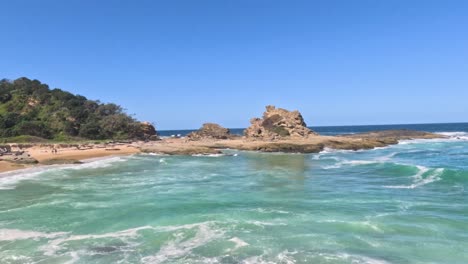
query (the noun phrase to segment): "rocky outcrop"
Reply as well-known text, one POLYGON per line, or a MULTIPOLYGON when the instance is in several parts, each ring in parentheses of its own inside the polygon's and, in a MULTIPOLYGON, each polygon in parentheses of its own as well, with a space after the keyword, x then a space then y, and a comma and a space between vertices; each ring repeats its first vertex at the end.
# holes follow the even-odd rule
POLYGON ((151 123, 147 122, 141 122, 140 125, 141 125, 142 135, 143 133, 142 138, 146 140, 159 140, 159 138, 157 132, 155 128, 151 123))
POLYGON ((7 146, 3 146, 0 150, 0 161, 6 161, 19 164, 34 164, 38 163, 38 161, 30 156, 27 152, 23 151, 11 151, 11 147, 8 148, 7 146))
POLYGON ((312 135, 318 135, 308 128, 301 114, 297 110, 293 111, 288 111, 288 110, 269 105, 267 106, 262 118, 255 118, 251 119, 251 126, 244 131, 244 135, 248 138, 268 140, 272 140, 284 138, 306 138, 312 135))
POLYGON ((205 123, 199 130, 192 132, 186 136, 190 140, 212 139, 228 139, 232 137, 231 133, 230 135, 230 130, 219 125, 214 123, 205 123))

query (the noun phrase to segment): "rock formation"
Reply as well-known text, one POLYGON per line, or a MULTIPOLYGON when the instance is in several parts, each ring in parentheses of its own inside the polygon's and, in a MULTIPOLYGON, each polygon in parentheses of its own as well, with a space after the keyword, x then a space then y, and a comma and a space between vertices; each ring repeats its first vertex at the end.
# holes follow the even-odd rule
POLYGON ((223 127, 217 124, 213 123, 205 123, 199 130, 192 132, 186 136, 190 140, 211 139, 226 139, 231 138, 232 134, 231 136, 229 129, 223 127))
POLYGON ((12 149, 10 145, 0 145, 0 161, 6 161, 19 164, 34 164, 38 163, 38 161, 30 156, 27 152, 23 151, 12 151, 12 149))
POLYGON ((140 125, 141 125, 141 129, 143 134, 143 138, 147 140, 159 140, 159 138, 157 132, 155 128, 151 123, 147 122, 141 122, 140 125))
POLYGON ((262 118, 255 118, 251 119, 251 126, 244 131, 244 135, 248 138, 252 138, 270 140, 280 139, 285 137, 298 138, 306 138, 312 135, 318 135, 310 129, 308 129, 301 114, 297 111, 288 111, 288 110, 269 105, 267 106, 262 118))

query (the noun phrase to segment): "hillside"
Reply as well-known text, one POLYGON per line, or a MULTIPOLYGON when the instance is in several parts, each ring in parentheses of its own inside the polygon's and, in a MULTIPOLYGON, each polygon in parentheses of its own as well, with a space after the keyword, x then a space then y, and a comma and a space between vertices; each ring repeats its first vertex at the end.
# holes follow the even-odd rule
POLYGON ((153 126, 147 123, 142 123, 125 113, 121 106, 111 103, 104 104, 98 101, 90 100, 83 96, 75 95, 60 89, 49 89, 48 85, 44 84, 37 80, 32 80, 23 77, 12 81, 4 79, 0 81, 0 137, 15 137, 25 135, 34 136, 43 138, 60 140, 72 138, 95 139, 146 139, 155 138, 156 132, 153 126))

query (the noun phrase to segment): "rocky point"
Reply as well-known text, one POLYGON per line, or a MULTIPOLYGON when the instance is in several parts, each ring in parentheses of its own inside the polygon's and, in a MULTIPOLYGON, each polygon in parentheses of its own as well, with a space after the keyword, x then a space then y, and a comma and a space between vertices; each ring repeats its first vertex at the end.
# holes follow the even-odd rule
POLYGON ((308 128, 300 112, 296 110, 294 111, 288 111, 288 110, 269 105, 267 106, 262 118, 254 118, 250 120, 251 126, 244 131, 244 134, 247 138, 256 139, 272 140, 284 138, 306 138, 317 134, 308 128))

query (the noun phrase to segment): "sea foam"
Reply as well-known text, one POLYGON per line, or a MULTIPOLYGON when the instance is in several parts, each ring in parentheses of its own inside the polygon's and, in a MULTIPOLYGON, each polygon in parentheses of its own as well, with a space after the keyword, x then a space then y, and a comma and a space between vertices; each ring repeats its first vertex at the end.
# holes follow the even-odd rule
POLYGON ((19 240, 32 239, 37 240, 41 238, 45 238, 49 239, 59 237, 65 235, 69 233, 63 232, 48 233, 33 231, 28 231, 16 229, 0 229, 0 241, 10 241, 19 240))
POLYGON ((192 225, 198 229, 193 237, 187 238, 183 233, 179 232, 174 235, 175 238, 162 246, 157 254, 141 258, 142 263, 162 263, 168 260, 185 256, 190 253, 194 249, 204 245, 213 240, 219 238, 223 236, 224 232, 223 230, 213 228, 208 222, 192 225))
POLYGON ((412 175, 413 181, 413 183, 409 185, 390 185, 382 186, 386 188, 403 189, 412 189, 431 183, 441 180, 440 176, 441 176, 445 169, 441 168, 433 169, 432 170, 426 167, 422 166, 417 166, 418 170, 419 170, 418 173, 413 176, 412 175), (424 177, 425 174, 429 174, 428 175, 424 177))
POLYGON ((23 169, 10 172, 0 173, 0 189, 14 189, 16 184, 21 181, 31 179, 39 176, 49 172, 60 170, 71 170, 92 169, 103 168, 111 166, 117 162, 121 162, 129 160, 127 157, 107 157, 105 158, 99 158, 83 160, 84 163, 80 164, 53 165, 41 166, 30 168, 23 169))

